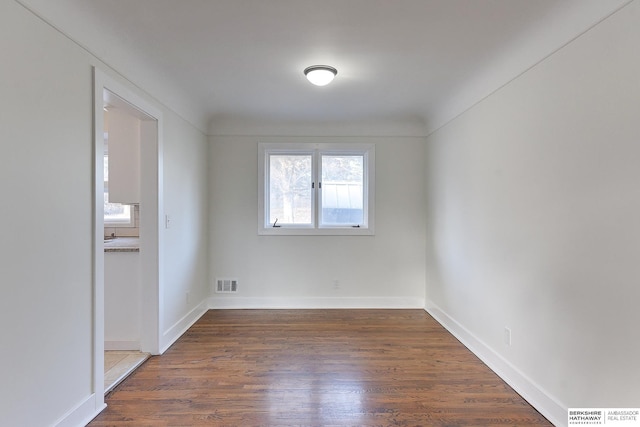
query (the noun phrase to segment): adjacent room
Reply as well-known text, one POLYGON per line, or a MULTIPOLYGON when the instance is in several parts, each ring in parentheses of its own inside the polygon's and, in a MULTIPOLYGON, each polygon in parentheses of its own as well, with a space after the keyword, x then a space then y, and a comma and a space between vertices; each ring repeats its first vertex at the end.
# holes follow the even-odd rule
POLYGON ((0 263, 2 336, 0 426, 171 425, 423 425, 427 426, 568 425, 571 408, 640 408, 640 309, 640 0, 212 0, 1 0, 0 5, 0 143, 0 185, 4 209, 0 263))

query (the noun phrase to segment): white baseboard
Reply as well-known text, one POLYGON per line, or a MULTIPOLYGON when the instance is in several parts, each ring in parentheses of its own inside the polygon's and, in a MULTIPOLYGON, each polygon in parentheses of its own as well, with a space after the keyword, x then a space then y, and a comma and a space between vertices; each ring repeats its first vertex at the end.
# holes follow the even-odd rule
POLYGON ((104 346, 104 350, 109 350, 114 351, 112 350, 131 351, 139 351, 141 347, 139 341, 109 341, 105 340, 104 346))
POLYGON ((495 351, 475 336, 463 326, 431 302, 427 301, 425 310, 483 362, 552 423, 556 426, 567 426, 567 407, 543 389, 495 351))
POLYGON ((424 300, 419 298, 408 298, 366 297, 362 298, 356 297, 352 297, 332 298, 328 297, 310 298, 260 298, 230 297, 218 298, 214 296, 209 299, 209 308, 214 309, 362 309, 366 308, 385 309, 424 309, 424 300))
POLYGON ((161 355, 196 322, 209 309, 208 300, 204 300, 190 311, 177 322, 164 332, 161 337, 160 350, 161 355))
POLYGON ((69 411, 55 423, 53 425, 56 427, 76 427, 85 426, 103 410, 106 408, 106 404, 102 403, 97 406, 96 394, 92 394, 85 399, 85 400, 81 402, 74 408, 69 411))

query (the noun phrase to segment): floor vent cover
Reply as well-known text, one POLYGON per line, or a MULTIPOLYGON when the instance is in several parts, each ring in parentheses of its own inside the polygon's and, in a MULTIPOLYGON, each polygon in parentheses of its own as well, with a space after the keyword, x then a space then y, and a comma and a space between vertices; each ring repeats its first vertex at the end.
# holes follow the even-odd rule
POLYGON ((216 279, 216 293, 236 293, 238 288, 238 279, 216 279))

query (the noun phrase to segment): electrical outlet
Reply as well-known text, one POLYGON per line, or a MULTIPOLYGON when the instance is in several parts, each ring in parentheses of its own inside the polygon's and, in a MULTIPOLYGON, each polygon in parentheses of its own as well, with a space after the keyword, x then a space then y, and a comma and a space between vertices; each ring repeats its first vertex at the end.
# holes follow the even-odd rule
POLYGON ((170 229, 172 224, 172 219, 170 215, 169 214, 165 214, 165 227, 166 229, 170 229))
POLYGON ((507 346, 511 346, 511 337, 512 333, 510 328, 506 327, 504 329, 504 344, 507 346))
POLYGON ((339 290, 340 288, 340 284, 339 280, 335 279, 334 281, 333 279, 333 289, 335 290, 339 290))

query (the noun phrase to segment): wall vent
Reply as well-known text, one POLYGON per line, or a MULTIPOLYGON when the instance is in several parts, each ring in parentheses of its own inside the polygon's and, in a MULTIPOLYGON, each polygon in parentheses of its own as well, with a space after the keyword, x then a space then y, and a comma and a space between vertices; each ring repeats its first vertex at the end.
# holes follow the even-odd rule
POLYGON ((238 289, 238 279, 216 279, 216 293, 236 293, 238 289))

